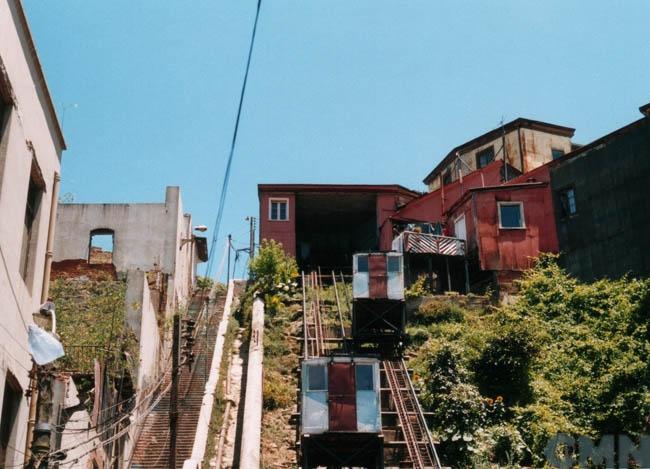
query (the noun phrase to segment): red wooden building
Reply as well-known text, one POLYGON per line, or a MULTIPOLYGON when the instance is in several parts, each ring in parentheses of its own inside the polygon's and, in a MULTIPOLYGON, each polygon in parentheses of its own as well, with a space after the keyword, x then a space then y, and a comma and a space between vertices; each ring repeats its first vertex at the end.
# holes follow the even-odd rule
POLYGON ((273 239, 282 243, 286 252, 296 257, 300 267, 306 269, 310 267, 333 268, 349 271, 352 265, 352 255, 356 252, 373 251, 390 249, 393 231, 381 229, 401 206, 422 195, 398 185, 290 184, 259 184, 258 189, 260 208, 260 239, 273 239))
MULTIPOLYGON (((438 284, 439 289, 464 291, 481 291, 490 284, 506 292, 514 279, 518 278, 521 272, 531 266, 531 261, 542 252, 558 252, 558 245, 547 164, 507 182, 502 182, 503 161, 495 161, 485 167, 451 183, 411 201, 395 213, 390 219, 391 228, 397 232, 419 223, 430 223, 440 227, 440 239, 447 241, 456 240, 459 244, 458 255, 454 256, 448 252, 420 249, 410 256, 406 247, 402 249, 411 261, 409 268, 412 282, 413 272, 425 272, 427 267, 420 258, 426 258, 440 280, 438 284)), ((419 234, 421 238, 438 238, 436 235, 419 234)))

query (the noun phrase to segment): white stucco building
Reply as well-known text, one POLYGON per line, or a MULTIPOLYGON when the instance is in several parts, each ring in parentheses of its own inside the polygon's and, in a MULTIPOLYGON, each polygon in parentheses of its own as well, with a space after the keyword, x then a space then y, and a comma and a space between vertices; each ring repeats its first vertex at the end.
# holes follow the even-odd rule
POLYGON ((29 400, 24 397, 30 381, 28 375, 32 365, 28 349, 27 329, 45 296, 49 243, 53 235, 53 219, 56 209, 61 155, 65 148, 64 140, 21 4, 19 0, 0 0, 0 313, 0 406, 0 465, 15 467, 23 462, 29 411, 29 400))

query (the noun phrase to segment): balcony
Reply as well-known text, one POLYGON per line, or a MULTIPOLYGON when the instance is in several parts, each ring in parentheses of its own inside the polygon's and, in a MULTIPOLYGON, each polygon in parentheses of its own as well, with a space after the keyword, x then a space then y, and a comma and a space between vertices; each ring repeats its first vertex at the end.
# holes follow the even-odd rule
POLYGON ((465 256, 466 252, 466 242, 459 238, 409 231, 404 231, 392 241, 392 249, 397 252, 419 254, 436 254, 446 256, 465 256))

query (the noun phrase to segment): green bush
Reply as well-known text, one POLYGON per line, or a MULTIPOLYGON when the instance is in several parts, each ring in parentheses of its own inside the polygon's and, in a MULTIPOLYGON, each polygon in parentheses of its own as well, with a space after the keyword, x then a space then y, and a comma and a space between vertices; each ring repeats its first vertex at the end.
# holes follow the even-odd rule
POLYGON ((263 382, 263 405, 266 410, 273 410, 279 408, 284 408, 290 406, 296 398, 295 391, 290 384, 286 382, 281 374, 274 370, 265 370, 263 382))
POLYGON ((529 328, 527 323, 515 322, 495 328, 494 335, 488 339, 487 343, 480 356, 472 365, 478 385, 484 395, 489 396, 502 395, 508 404, 518 403, 530 397, 530 368, 533 360, 540 349, 539 340, 536 334, 529 328))
POLYGON ((439 302, 435 301, 429 301, 420 306, 414 318, 418 322, 422 324, 428 324, 444 322, 463 322, 465 319, 465 310, 460 306, 452 302, 443 301, 439 302))
POLYGON ((265 302, 266 310, 269 314, 275 314, 283 302, 291 297, 297 287, 298 268, 295 259, 284 252, 282 245, 274 240, 263 240, 258 252, 251 262, 249 267, 250 271, 249 278, 252 285, 252 291, 263 296, 265 302))
POLYGON ((203 276, 198 276, 196 279, 196 288, 201 291, 209 291, 213 286, 214 282, 212 278, 211 277, 203 276))
POLYGON ((428 284, 428 277, 425 275, 420 275, 412 285, 405 290, 404 294, 406 299, 423 297, 432 293, 430 288, 428 284))
POLYGON ((622 279, 582 283, 571 277, 557 265, 557 256, 541 256, 534 268, 525 272, 519 284, 519 298, 514 304, 482 312, 465 310, 462 317, 442 313, 437 306, 423 308, 415 317, 418 323, 411 334, 418 339, 411 342, 409 353, 415 355, 410 364, 416 369, 424 407, 434 413, 433 431, 440 436, 442 463, 456 467, 490 464, 517 464, 543 466, 545 462, 543 451, 549 439, 559 432, 587 435, 598 439, 602 434, 625 433, 635 437, 648 431, 647 419, 650 412, 650 280, 622 279), (430 339, 422 342, 425 327, 430 339))

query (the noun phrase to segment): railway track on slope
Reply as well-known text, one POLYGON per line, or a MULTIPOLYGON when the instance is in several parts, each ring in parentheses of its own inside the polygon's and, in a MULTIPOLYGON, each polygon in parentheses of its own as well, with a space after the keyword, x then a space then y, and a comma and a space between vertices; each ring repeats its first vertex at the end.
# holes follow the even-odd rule
POLYGON ((303 294, 303 331, 304 337, 303 352, 304 358, 327 356, 329 352, 346 350, 346 330, 344 324, 341 300, 338 283, 334 271, 330 277, 321 275, 319 271, 312 271, 309 275, 302 274, 303 294), (335 299, 333 308, 326 304, 323 298, 323 278, 333 283, 335 299), (336 309, 336 316, 332 310, 336 309))
POLYGON ((416 394, 411 382, 405 363, 401 358, 391 358, 381 361, 400 426, 408 452, 412 467, 418 469, 437 469, 441 467, 416 394))

